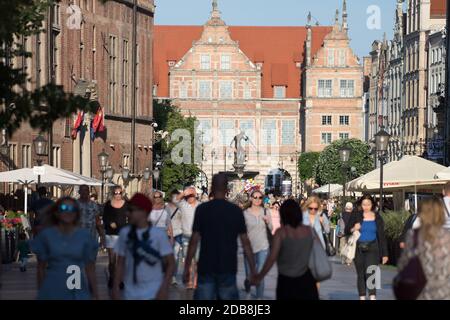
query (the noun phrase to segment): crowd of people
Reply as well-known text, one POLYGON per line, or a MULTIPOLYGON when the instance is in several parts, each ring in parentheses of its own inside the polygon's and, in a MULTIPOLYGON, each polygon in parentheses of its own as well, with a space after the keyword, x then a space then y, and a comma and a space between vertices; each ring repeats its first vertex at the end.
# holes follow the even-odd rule
MULTIPOLYGON (((284 198, 272 199, 259 190, 254 190, 249 194, 247 203, 232 203, 228 198, 229 194, 227 176, 218 173, 213 178, 209 196, 199 199, 196 188, 188 187, 182 191, 174 190, 166 197, 162 191, 154 191, 151 197, 138 193, 128 200, 121 186, 113 187, 109 200, 101 206, 91 199, 89 186, 79 186, 79 199, 63 197, 54 202, 48 198, 45 188, 39 188, 39 199, 32 204, 34 215, 31 241, 21 234, 18 250, 21 271, 25 272, 30 251, 37 255, 38 299, 99 299, 95 269, 99 247, 108 251, 108 285, 112 299, 168 299, 170 286, 178 286, 183 282, 187 290, 194 290, 194 300, 235 300, 240 298, 237 280, 240 241, 242 250, 246 279, 243 284, 247 299, 253 298, 260 300, 265 298, 264 278, 276 262, 278 272, 276 298, 282 300, 318 300, 320 296, 320 282, 331 277, 331 273, 320 277, 312 260, 321 255, 330 257, 337 254, 345 265, 354 264, 357 281, 355 290, 361 300, 376 300, 376 286, 368 286, 368 278, 377 267, 388 262, 388 250, 384 221, 375 201, 370 195, 364 195, 358 201, 345 203, 340 213, 334 201, 324 201, 314 195, 303 199, 284 198), (79 281, 74 281, 74 288, 68 285, 69 267, 79 269, 79 281), (335 247, 330 239, 330 222, 333 218, 336 223, 337 243, 335 247)), ((418 299, 450 299, 450 209, 450 183, 445 186, 443 198, 434 197, 421 203, 419 210, 406 221, 400 244, 403 252, 398 265, 400 274, 414 257, 419 256, 427 282, 418 299)), ((328 258, 321 263, 330 263, 328 258)))

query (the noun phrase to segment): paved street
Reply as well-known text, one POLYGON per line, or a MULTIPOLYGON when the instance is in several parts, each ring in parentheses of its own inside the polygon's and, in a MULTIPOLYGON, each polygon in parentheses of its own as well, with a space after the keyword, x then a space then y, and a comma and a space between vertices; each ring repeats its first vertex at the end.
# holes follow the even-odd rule
MULTIPOLYGON (((2 286, 0 289, 0 300, 9 300, 13 299, 28 300, 34 299, 36 295, 36 263, 33 257, 26 272, 21 274, 18 263, 3 265, 2 286)), ((327 300, 355 300, 359 298, 356 291, 356 276, 353 265, 349 267, 344 266, 337 262, 333 261, 333 278, 321 284, 320 294, 322 299, 327 300)), ((100 295, 100 299, 109 299, 109 296, 106 284, 106 278, 107 256, 100 253, 97 270, 97 276, 100 295)), ((378 298, 384 300, 392 300, 393 298, 391 287, 392 279, 395 274, 393 270, 382 269, 382 288, 378 293, 378 298)), ((274 267, 266 278, 266 299, 275 299, 276 277, 276 268, 274 267)), ((170 294, 171 300, 187 300, 192 299, 192 291, 187 291, 181 285, 177 287, 172 287, 170 294)), ((240 254, 238 280, 238 284, 241 289, 245 276, 243 269, 242 256, 240 254)), ((246 299, 245 292, 241 291, 241 298, 246 299)))

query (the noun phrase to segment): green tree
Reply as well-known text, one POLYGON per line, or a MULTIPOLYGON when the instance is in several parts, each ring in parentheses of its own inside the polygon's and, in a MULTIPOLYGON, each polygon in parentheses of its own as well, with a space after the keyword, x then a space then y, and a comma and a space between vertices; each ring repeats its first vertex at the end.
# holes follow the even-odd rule
POLYGON ((161 171, 162 181, 162 191, 169 192, 174 189, 181 189, 187 185, 193 184, 200 172, 198 164, 194 163, 195 140, 196 122, 196 118, 191 116, 183 116, 177 107, 174 106, 167 100, 162 102, 154 101, 154 117, 158 124, 158 129, 169 132, 169 138, 178 129, 184 129, 189 131, 191 150, 190 155, 184 155, 188 163, 184 162, 180 164, 175 163, 172 158, 172 153, 174 149, 182 140, 172 141, 174 140, 162 141, 159 145, 160 149, 154 148, 158 150, 162 153, 162 161, 163 163, 161 171))
POLYGON ((344 171, 347 176, 346 179, 350 178, 350 168, 355 167, 354 177, 362 175, 372 170, 373 170, 374 164, 373 158, 370 152, 370 148, 369 144, 357 139, 342 139, 335 141, 324 149, 321 153, 314 169, 316 180, 319 185, 324 185, 330 183, 343 184, 344 180, 344 171), (339 149, 344 146, 349 147, 351 150, 350 158, 347 166, 347 170, 344 170, 339 154, 339 149))
POLYGON ((0 128, 5 129, 10 137, 24 122, 29 122, 32 128, 46 131, 57 119, 67 117, 79 110, 95 112, 98 107, 98 103, 64 92, 63 87, 51 83, 31 91, 27 89, 26 85, 30 80, 24 69, 13 66, 13 61, 32 56, 30 52, 26 51, 21 40, 44 31, 42 27, 46 12, 57 1, 53 0, 0 0, 0 124, 0 128))
POLYGON ((314 177, 314 168, 319 158, 320 154, 319 152, 305 152, 307 153, 303 153, 299 156, 298 163, 298 168, 300 175, 301 181, 305 181, 314 177))

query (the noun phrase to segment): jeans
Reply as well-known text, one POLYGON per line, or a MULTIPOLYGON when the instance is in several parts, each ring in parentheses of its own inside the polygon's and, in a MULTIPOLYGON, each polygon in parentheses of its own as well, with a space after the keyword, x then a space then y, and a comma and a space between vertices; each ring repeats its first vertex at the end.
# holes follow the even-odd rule
POLYGON ((22 257, 21 256, 20 261, 21 268, 26 268, 28 260, 28 258, 26 257, 22 257))
POLYGON ((239 300, 239 295, 236 282, 236 274, 203 274, 198 276, 198 285, 195 291, 194 296, 194 300, 239 300))
POLYGON ((183 241, 182 235, 179 235, 174 237, 174 246, 175 266, 174 277, 176 278, 178 274, 180 262, 182 262, 184 258, 183 241))
MULTIPOLYGON (((264 250, 262 250, 256 253, 254 253, 254 258, 256 265, 255 264, 256 272, 258 272, 259 273, 262 269, 269 253, 268 249, 264 250)), ((256 285, 256 299, 263 299, 264 297, 264 281, 263 279, 257 287, 256 285)), ((247 278, 249 277, 250 269, 247 259, 246 259, 244 255, 246 279, 247 278)))
MULTIPOLYGON (((187 285, 188 288, 195 288, 197 284, 197 263, 199 260, 200 245, 198 245, 193 260, 191 264, 190 275, 190 279, 187 285)), ((185 263, 186 263, 186 259, 188 252, 189 243, 191 238, 191 236, 182 235, 183 242, 182 247, 183 245, 183 255, 185 263)))
MULTIPOLYGON (((378 266, 380 258, 378 244, 376 240, 369 244, 367 252, 361 249, 361 243, 357 243, 356 253, 354 261, 357 273, 357 284, 358 292, 360 297, 364 296, 365 298, 367 289, 366 284, 367 278, 373 274, 373 271, 369 272, 368 268, 371 266, 378 266)), ((376 295, 376 288, 368 288, 369 295, 376 295)))

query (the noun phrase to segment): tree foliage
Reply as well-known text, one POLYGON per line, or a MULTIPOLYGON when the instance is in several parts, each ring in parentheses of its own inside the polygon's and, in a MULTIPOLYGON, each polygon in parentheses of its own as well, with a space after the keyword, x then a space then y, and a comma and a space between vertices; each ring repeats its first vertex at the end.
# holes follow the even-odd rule
POLYGON ((64 92, 63 87, 50 83, 33 91, 28 90, 26 85, 30 80, 25 70, 14 65, 13 61, 31 57, 31 53, 26 51, 21 40, 44 31, 42 27, 47 10, 54 4, 55 0, 0 0, 0 124, 0 128, 5 130, 10 137, 24 122, 29 122, 32 128, 46 131, 57 119, 67 117, 79 110, 95 112, 98 107, 98 103, 64 92))
POLYGON ((158 129, 169 133, 168 137, 172 137, 174 132, 178 129, 186 129, 190 134, 190 155, 184 155, 185 161, 180 164, 175 163, 172 158, 172 151, 182 140, 174 141, 170 139, 161 141, 155 150, 159 150, 160 154, 158 158, 162 158, 162 191, 169 192, 174 189, 182 189, 184 186, 193 184, 200 172, 198 164, 194 162, 195 140, 196 122, 196 118, 191 116, 183 116, 177 107, 174 106, 167 100, 161 102, 155 101, 153 106, 154 112, 154 117, 158 124, 158 129))
POLYGON ((305 181, 314 177, 314 168, 317 162, 320 155, 320 153, 318 152, 305 152, 307 153, 303 153, 299 156, 298 163, 298 168, 300 175, 301 181, 305 181))
POLYGON ((374 166, 374 161, 372 156, 370 153, 370 148, 369 144, 357 139, 342 139, 335 141, 324 149, 321 153, 314 169, 316 181, 319 185, 324 185, 330 183, 342 184, 351 178, 355 178, 373 170, 374 166), (339 149, 344 146, 349 147, 351 150, 349 161, 345 169, 340 159, 339 149), (354 167, 356 170, 351 177, 350 167, 354 167))

